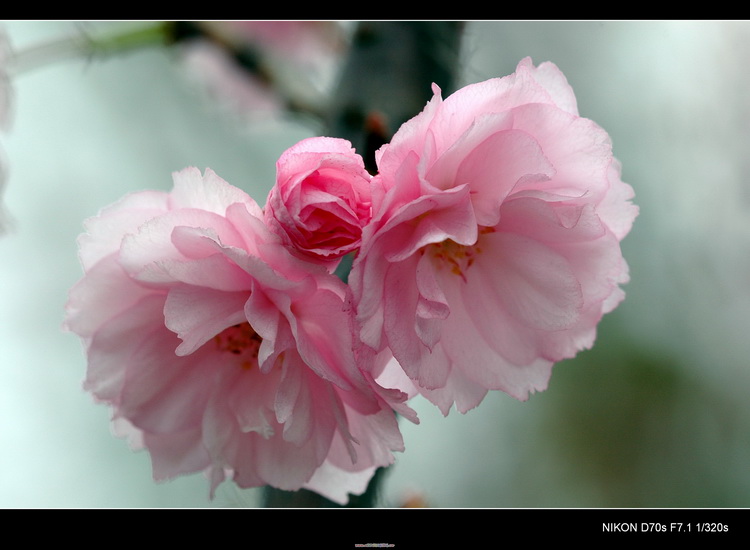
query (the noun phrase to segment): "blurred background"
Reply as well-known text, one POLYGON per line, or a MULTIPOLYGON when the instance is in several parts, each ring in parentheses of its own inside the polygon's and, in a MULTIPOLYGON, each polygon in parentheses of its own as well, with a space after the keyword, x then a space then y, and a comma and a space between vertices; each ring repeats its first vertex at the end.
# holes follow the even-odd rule
MULTIPOLYGON (((380 505, 447 507, 750 507, 750 225, 750 72, 750 21, 649 21, 525 22, 467 21, 460 50, 460 85, 512 73, 521 57, 557 63, 576 92, 580 114, 595 121, 608 131, 641 213, 622 247, 632 273, 625 301, 601 322, 595 348, 556 366, 548 390, 521 404, 503 393, 490 394, 476 410, 444 417, 425 401, 414 402, 422 424, 402 423, 406 449, 385 477, 380 505)), ((75 245, 83 220, 130 191, 171 188, 171 173, 187 166, 209 167, 262 202, 274 181, 276 158, 299 139, 321 133, 319 124, 309 117, 246 111, 261 105, 274 109, 274 98, 255 96, 234 79, 226 81, 227 94, 212 88, 222 70, 210 52, 180 52, 165 48, 147 48, 102 60, 66 58, 12 76, 10 123, 0 138, 3 165, 7 173, 3 199, 10 227, 0 242, 0 507, 215 507, 258 506, 259 492, 224 484, 210 501, 207 481, 200 474, 154 484, 147 452, 134 452, 110 433, 108 407, 94 403, 81 387, 86 365, 79 338, 60 329, 68 290, 81 276, 75 245)), ((15 52, 43 42, 122 24, 116 22, 2 21, 2 27, 15 52)), ((335 81, 336 57, 318 59, 305 90, 329 90, 335 81)), ((355 23, 338 26, 344 44, 355 23)))

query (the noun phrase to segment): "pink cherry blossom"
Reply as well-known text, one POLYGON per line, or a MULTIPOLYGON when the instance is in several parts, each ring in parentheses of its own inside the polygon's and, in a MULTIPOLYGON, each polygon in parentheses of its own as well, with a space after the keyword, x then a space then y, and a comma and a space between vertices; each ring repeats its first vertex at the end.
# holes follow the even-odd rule
POLYGON ((631 187, 621 181, 619 163, 613 157, 609 135, 592 121, 578 115, 575 95, 561 71, 549 61, 535 68, 529 58, 520 61, 514 74, 467 86, 443 100, 437 87, 423 112, 402 126, 377 155, 379 173, 373 180, 373 221, 363 230, 362 246, 350 276, 363 341, 375 350, 390 348, 407 375, 419 386, 421 392, 447 415, 454 403, 462 413, 477 405, 489 390, 501 390, 521 400, 547 386, 553 364, 593 345, 599 320, 624 298, 620 285, 628 280, 628 267, 621 254, 620 241, 628 232, 637 213, 631 187))
POLYGON ((323 267, 294 257, 264 224, 262 211, 250 197, 212 173, 191 168, 175 173, 172 192, 145 191, 129 195, 86 222, 87 232, 79 238, 80 258, 86 273, 70 292, 65 325, 82 338, 89 363, 84 386, 98 400, 112 406, 116 432, 150 453, 156 480, 203 470, 210 477, 212 490, 229 475, 242 488, 268 485, 289 491, 308 487, 338 502, 346 502, 349 493, 362 493, 376 468, 390 464, 403 444, 393 409, 413 418, 403 393, 381 387, 372 378, 380 375, 388 355, 370 364, 353 339, 347 286, 323 267))
POLYGON ((293 249, 311 258, 323 260, 337 259, 359 247, 361 239, 362 227, 370 221, 370 176, 365 169, 363 160, 345 139, 316 137, 303 140, 283 153, 277 163, 277 180, 268 197, 265 209, 266 222, 293 249))

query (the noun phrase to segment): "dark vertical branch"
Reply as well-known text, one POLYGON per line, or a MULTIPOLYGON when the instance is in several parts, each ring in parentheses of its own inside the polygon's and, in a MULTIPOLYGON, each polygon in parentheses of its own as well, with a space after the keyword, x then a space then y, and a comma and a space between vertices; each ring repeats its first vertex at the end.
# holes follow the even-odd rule
POLYGON ((331 104, 328 126, 332 136, 348 139, 364 158, 369 169, 374 172, 374 152, 381 145, 390 140, 391 135, 405 122, 420 112, 432 95, 431 84, 436 83, 446 95, 454 89, 457 74, 461 35, 464 23, 453 21, 400 22, 396 21, 369 21, 360 23, 354 35, 351 53, 342 73, 338 88, 331 104))
MULTIPOLYGON (((327 125, 330 136, 348 139, 365 160, 368 171, 375 173, 374 153, 383 144, 389 141, 393 133, 405 122, 420 112, 432 96, 432 83, 439 85, 444 96, 453 91, 456 84, 460 45, 463 23, 452 21, 403 22, 397 21, 368 21, 359 24, 354 36, 351 51, 332 101, 327 125)), ((265 487, 263 505, 270 508, 291 507, 340 507, 312 491, 302 490, 291 492, 265 487)), ((387 470, 381 467, 373 477, 365 494, 351 497, 348 507, 374 507, 377 503, 379 486, 387 470)))

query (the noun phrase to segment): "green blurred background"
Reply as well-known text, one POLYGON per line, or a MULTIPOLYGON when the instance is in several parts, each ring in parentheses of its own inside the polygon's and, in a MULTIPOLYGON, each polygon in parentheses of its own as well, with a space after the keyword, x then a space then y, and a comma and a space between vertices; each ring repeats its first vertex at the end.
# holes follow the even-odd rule
MULTIPOLYGON (((460 84, 511 74, 521 57, 557 63, 575 90, 581 115, 593 119, 609 132, 641 213, 622 248, 632 270, 625 301, 601 323, 595 348, 556 366, 548 389, 523 404, 497 392, 464 416, 453 412, 446 418, 425 401, 415 401, 421 425, 402 424, 406 447, 384 479, 381 506, 400 506, 413 499, 432 507, 745 507, 750 506, 750 338, 747 331, 750 306, 750 100, 750 21, 473 21, 466 24, 461 55, 460 84)), ((277 156, 301 138, 320 133, 316 125, 300 119, 247 121, 211 98, 172 51, 149 49, 102 61, 67 60, 18 76, 13 82, 13 124, 0 141, 9 175, 3 198, 14 228, 0 240, 0 507, 214 507, 259 505, 259 492, 223 484, 214 500, 208 500, 208 482, 199 474, 159 484, 152 482, 148 454, 132 452, 109 432, 109 410, 80 389, 86 363, 77 338, 60 330, 67 290, 81 275, 74 244, 84 219, 131 190, 171 188, 171 172, 187 166, 209 167, 262 202, 273 183, 277 156)), ((2 25, 15 49, 79 30, 118 24, 62 21, 3 21, 2 25)))

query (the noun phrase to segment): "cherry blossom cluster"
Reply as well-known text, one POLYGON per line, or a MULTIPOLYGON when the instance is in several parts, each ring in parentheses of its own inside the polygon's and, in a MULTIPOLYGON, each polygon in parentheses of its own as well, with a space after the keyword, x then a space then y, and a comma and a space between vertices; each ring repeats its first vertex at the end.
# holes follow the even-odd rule
POLYGON ((389 465, 404 447, 397 418, 419 421, 408 401, 420 394, 447 415, 452 407, 463 413, 478 405, 489 390, 500 390, 520 400, 547 387, 553 365, 593 345, 599 320, 622 300, 629 272, 619 246, 637 214, 631 187, 624 183, 606 131, 579 115, 573 91, 558 68, 549 62, 535 67, 527 57, 510 76, 469 85, 443 99, 438 87, 423 111, 402 126, 376 154, 378 173, 370 174, 349 141, 331 137, 307 138, 283 153, 277 162, 277 179, 263 207, 210 170, 186 169, 174 174, 171 192, 146 191, 130 194, 87 221, 78 245, 85 274, 70 292, 65 325, 84 341, 88 362, 85 389, 112 408, 116 431, 150 453, 157 480, 202 471, 210 477, 212 490, 229 476, 239 487, 271 486, 285 490, 311 489, 339 503, 363 491, 376 468, 389 465), (343 257, 354 258, 348 279, 335 275, 343 257))

